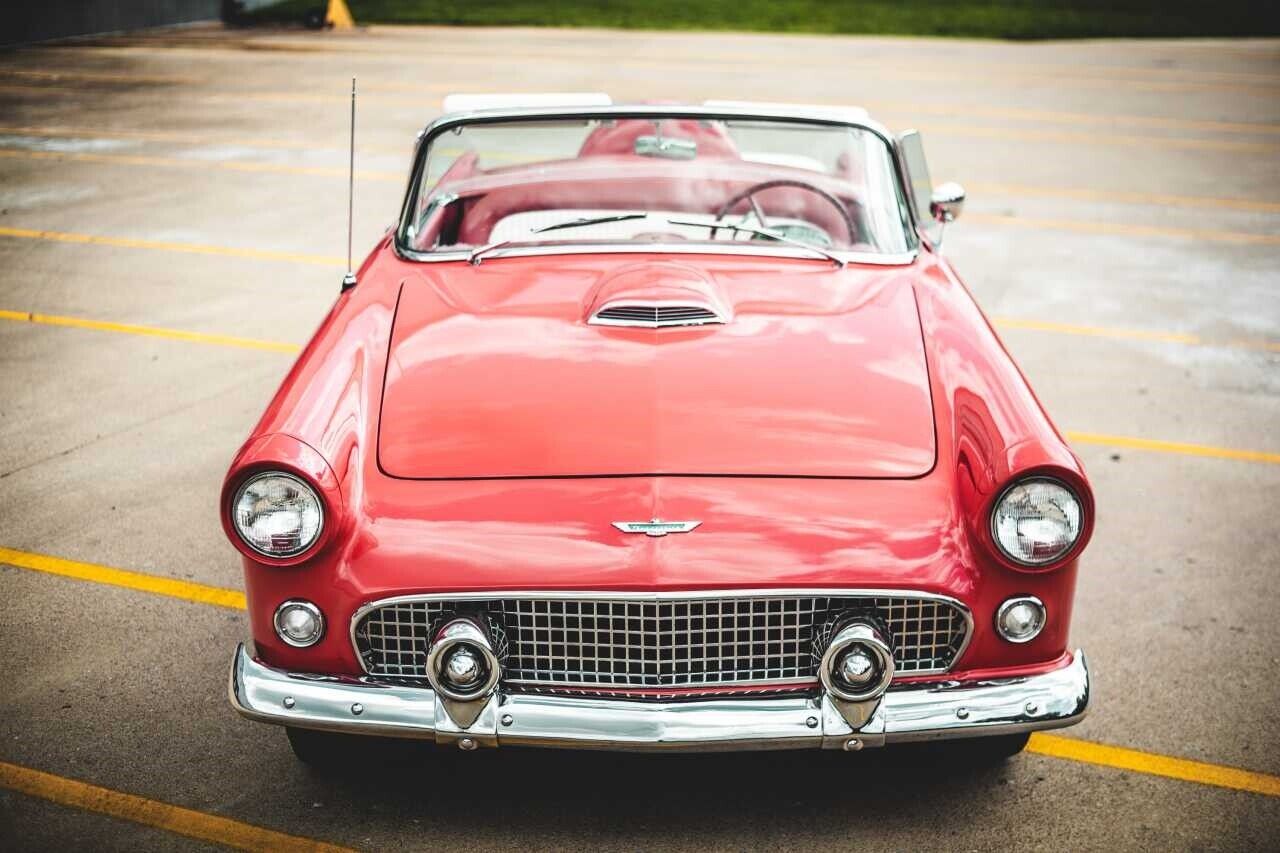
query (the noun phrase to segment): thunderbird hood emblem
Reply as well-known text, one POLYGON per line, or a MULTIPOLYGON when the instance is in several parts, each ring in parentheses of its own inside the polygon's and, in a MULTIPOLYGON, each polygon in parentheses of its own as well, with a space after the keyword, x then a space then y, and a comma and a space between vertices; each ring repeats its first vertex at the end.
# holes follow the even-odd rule
POLYGON ((700 525, 702 521, 663 521, 656 518, 649 521, 621 522, 613 522, 613 526, 624 533, 643 533, 652 537, 664 536, 670 533, 683 533, 691 531, 700 525))

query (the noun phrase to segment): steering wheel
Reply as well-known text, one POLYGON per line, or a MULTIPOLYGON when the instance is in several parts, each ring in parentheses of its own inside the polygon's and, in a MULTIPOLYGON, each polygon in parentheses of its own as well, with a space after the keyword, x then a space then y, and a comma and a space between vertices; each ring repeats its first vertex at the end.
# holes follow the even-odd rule
MULTIPOLYGON (((779 179, 758 183, 734 195, 723 204, 715 214, 716 221, 723 219, 732 208, 744 200, 748 200, 752 210, 764 229, 769 227, 764 217, 763 212, 754 198, 755 194, 768 189, 785 186, 800 188, 816 194, 836 208, 847 230, 850 244, 857 243, 857 228, 849 211, 835 195, 812 184, 802 181, 790 179, 779 179)), ((714 225, 710 233, 713 240, 718 229, 714 225)))

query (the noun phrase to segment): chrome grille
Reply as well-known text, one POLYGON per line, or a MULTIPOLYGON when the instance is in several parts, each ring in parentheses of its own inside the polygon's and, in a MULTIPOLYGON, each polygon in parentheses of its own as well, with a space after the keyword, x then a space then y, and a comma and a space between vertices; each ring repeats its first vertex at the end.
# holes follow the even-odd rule
POLYGON ((653 328, 675 326, 723 323, 724 319, 715 311, 708 307, 694 304, 637 303, 608 305, 595 313, 590 322, 595 325, 630 326, 653 328))
POLYGON ((358 654, 370 676, 424 679, 429 628, 445 613, 485 613, 503 626, 509 646, 503 677, 505 683, 526 685, 631 688, 688 687, 816 680, 812 646, 814 631, 830 618, 845 613, 873 614, 883 620, 893 636, 895 663, 899 675, 926 674, 948 670, 968 638, 969 619, 962 607, 945 599, 909 595, 847 594, 789 594, 634 596, 528 594, 501 598, 412 596, 369 605, 356 615, 352 633, 358 654))

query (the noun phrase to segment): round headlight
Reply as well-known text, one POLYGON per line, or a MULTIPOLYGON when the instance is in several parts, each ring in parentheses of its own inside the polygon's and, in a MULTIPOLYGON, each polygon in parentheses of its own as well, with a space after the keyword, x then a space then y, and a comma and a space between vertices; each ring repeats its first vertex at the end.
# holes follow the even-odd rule
POLYGON ((298 477, 280 472, 268 472, 249 478, 237 491, 231 508, 233 524, 243 541, 253 550, 266 556, 279 558, 295 556, 313 545, 322 530, 323 512, 320 501, 314 490, 298 477))
POLYGON ((1001 551, 1012 560, 1023 565, 1038 566, 1053 562, 1068 552, 1078 539, 1082 526, 1082 508, 1076 495, 1060 482, 1046 479, 1030 479, 1014 485, 1003 494, 994 507, 991 524, 994 538, 1001 551))

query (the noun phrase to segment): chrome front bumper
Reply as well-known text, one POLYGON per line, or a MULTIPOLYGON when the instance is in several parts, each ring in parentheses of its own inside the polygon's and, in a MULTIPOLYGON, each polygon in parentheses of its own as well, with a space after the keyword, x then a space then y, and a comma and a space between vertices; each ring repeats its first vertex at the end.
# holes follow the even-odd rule
POLYGON ((890 688, 867 724, 854 731, 825 696, 726 699, 657 703, 558 696, 495 693, 470 728, 458 728, 432 690, 285 672, 256 662, 242 644, 237 650, 230 671, 229 696, 234 709, 247 718, 275 724, 339 732, 432 740, 466 747, 510 745, 648 751, 712 751, 817 748, 853 750, 892 743, 1016 733, 1069 726, 1083 718, 1089 702, 1089 675, 1084 653, 1077 649, 1069 666, 1040 675, 962 684, 955 682, 890 688))

